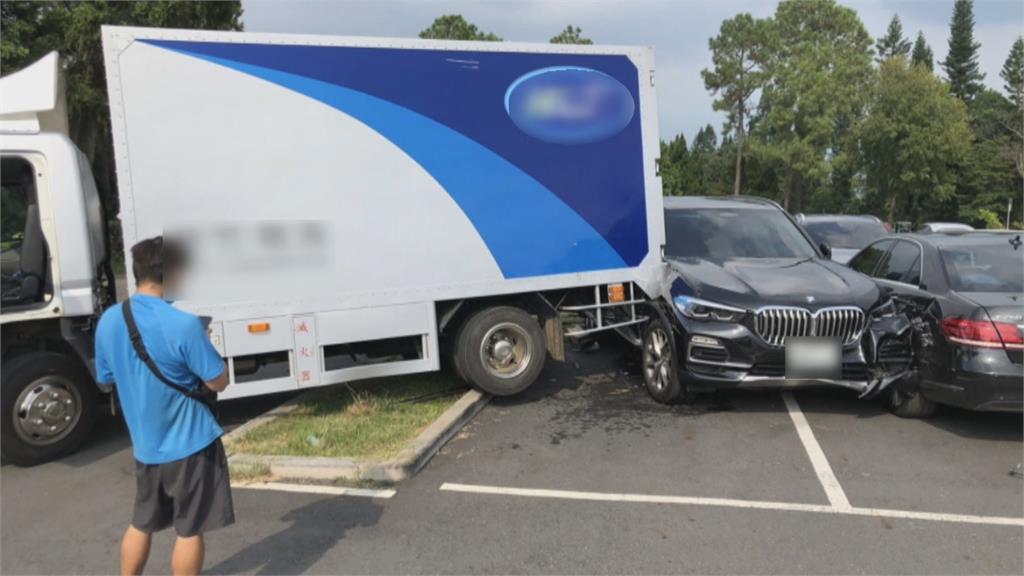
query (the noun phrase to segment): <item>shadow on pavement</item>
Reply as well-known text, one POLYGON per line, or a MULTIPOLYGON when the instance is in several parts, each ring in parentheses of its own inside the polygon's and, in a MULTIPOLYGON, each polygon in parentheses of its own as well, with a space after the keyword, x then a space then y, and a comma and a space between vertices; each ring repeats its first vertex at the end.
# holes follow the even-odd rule
MULTIPOLYGON (((964 438, 1010 442, 1021 442, 1024 438, 1024 426, 1019 413, 978 412, 950 406, 940 406, 938 411, 931 417, 919 421, 933 427, 964 438)), ((798 392, 796 396, 802 410, 806 413, 813 413, 848 415, 860 419, 867 419, 879 417, 899 418, 890 414, 879 399, 861 400, 853 394, 843 390, 813 389, 798 392)))
MULTIPOLYGON (((492 405, 511 408, 536 402, 551 401, 556 408, 552 421, 559 430, 551 439, 552 445, 598 428, 608 433, 641 432, 662 422, 654 419, 670 415, 689 418, 715 415, 722 412, 751 413, 787 413, 778 390, 725 390, 700 394, 694 403, 669 406, 656 403, 643 391, 638 350, 624 342, 605 341, 600 347, 569 352, 565 363, 549 361, 538 382, 524 393, 510 398, 494 398, 492 405)), ((932 417, 921 422, 964 438, 1011 442, 1022 442, 1024 435, 1020 414, 975 412, 944 406, 932 417)), ((828 414, 845 415, 861 420, 894 418, 878 399, 861 400, 853 391, 836 388, 802 388, 794 393, 803 412, 810 414, 828 414)))
POLYGON ((336 546, 352 528, 376 526, 382 514, 383 506, 369 499, 337 497, 313 502, 302 507, 289 511, 280 520, 291 523, 288 527, 251 544, 239 552, 210 568, 205 572, 215 574, 252 573, 274 575, 299 574, 307 572, 326 552, 336 546))
POLYGON ((927 424, 953 434, 966 438, 1019 443, 1024 441, 1024 427, 1020 413, 974 412, 958 408, 942 406, 936 414, 931 418, 924 420, 927 424))
MULTIPOLYGON (((103 403, 99 416, 89 439, 80 450, 61 459, 41 466, 65 465, 77 468, 90 465, 130 447, 130 440, 125 422, 121 414, 111 415, 107 404, 103 403)), ((286 392, 277 394, 223 401, 218 406, 218 421, 224 430, 228 431, 270 410, 295 396, 298 392, 286 392)), ((3 466, 9 465, 8 461, 2 461, 3 466)))

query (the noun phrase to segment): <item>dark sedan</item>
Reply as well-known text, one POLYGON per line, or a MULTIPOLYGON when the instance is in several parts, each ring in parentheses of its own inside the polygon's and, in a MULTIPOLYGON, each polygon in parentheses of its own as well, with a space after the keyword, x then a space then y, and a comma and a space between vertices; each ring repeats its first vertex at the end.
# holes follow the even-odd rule
POLYGON ((829 260, 807 235, 777 204, 762 199, 677 197, 665 199, 667 278, 652 322, 645 329, 643 346, 644 380, 649 393, 658 401, 670 403, 688 399, 697 391, 735 387, 784 387, 825 384, 851 389, 867 396, 897 379, 909 365, 909 318, 893 310, 884 292, 867 277, 829 260))
POLYGON ((916 373, 890 388, 885 395, 890 409, 904 417, 924 417, 934 412, 937 403, 989 411, 1020 411, 1024 405, 1024 272, 1024 254, 1020 232, 978 232, 901 235, 877 241, 852 259, 850 267, 873 277, 879 285, 889 288, 916 305, 913 346, 917 362, 916 373))

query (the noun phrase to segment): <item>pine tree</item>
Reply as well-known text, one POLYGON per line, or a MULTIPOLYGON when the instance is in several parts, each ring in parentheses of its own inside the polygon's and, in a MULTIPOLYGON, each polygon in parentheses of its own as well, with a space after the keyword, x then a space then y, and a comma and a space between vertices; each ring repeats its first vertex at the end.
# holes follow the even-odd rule
POLYGON ((446 14, 435 19, 430 26, 419 33, 419 38, 430 39, 481 41, 502 41, 502 38, 492 33, 479 30, 476 25, 470 23, 460 14, 446 14))
POLYGON ((557 44, 566 44, 589 45, 594 44, 591 39, 582 36, 582 31, 580 27, 575 27, 570 24, 566 28, 566 29, 550 39, 550 43, 557 44))
POLYGON ((923 32, 919 31, 918 35, 913 47, 911 58, 914 65, 923 65, 930 71, 934 71, 933 53, 926 41, 923 32))
POLYGON ((975 21, 973 14, 973 0, 956 0, 950 28, 949 50, 946 58, 942 64, 950 83, 950 88, 952 93, 966 102, 971 102, 982 87, 981 83, 985 75, 979 70, 978 51, 980 44, 974 41, 973 30, 975 21))
POLYGON ((1018 110, 1024 109, 1024 37, 1019 37, 1013 45, 1000 74, 1005 83, 1004 88, 1007 93, 1008 98, 1017 106, 1018 110))
POLYGON ((876 43, 876 48, 877 56, 876 61, 881 62, 898 55, 906 56, 910 53, 911 47, 911 43, 903 37, 903 32, 901 22, 898 15, 894 15, 889 24, 886 35, 878 39, 876 43))
POLYGON ((719 35, 709 40, 714 67, 701 72, 706 88, 718 97, 713 101, 713 109, 728 113, 723 135, 734 128, 736 135, 735 156, 733 186, 733 193, 738 195, 741 189, 744 146, 751 105, 750 101, 754 94, 763 87, 767 79, 763 66, 770 39, 771 26, 767 20, 754 18, 749 14, 740 14, 733 18, 722 22, 719 35))

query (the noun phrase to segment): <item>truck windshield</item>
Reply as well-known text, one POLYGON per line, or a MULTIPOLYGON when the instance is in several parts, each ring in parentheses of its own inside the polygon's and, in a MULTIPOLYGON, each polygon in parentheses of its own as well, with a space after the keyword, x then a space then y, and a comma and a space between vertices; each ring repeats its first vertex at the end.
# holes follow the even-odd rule
POLYGON ((803 225, 808 234, 818 243, 827 243, 831 248, 848 249, 860 249, 888 234, 885 228, 880 222, 868 220, 817 220, 815 221, 807 221, 803 225))
POLYGON ((738 258, 811 258, 816 256, 815 250, 793 222, 779 210, 760 208, 704 208, 700 209, 671 209, 665 211, 666 241, 666 256, 681 258, 699 258, 713 260, 724 260, 738 258))
POLYGON ((964 245, 953 245, 942 247, 940 252, 953 290, 963 292, 985 292, 1018 293, 1024 291, 1024 254, 1017 236, 1006 235, 1006 237, 988 239, 984 242, 971 242, 964 245))

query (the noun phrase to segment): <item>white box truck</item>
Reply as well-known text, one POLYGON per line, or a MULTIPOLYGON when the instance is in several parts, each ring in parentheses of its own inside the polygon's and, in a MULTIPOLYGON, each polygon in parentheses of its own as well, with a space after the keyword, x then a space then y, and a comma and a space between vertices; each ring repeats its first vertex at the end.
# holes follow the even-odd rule
MULTIPOLYGON (((515 394, 534 382, 547 356, 564 358, 563 334, 576 338, 611 329, 633 338, 645 319, 643 304, 663 273, 660 250, 664 242, 653 52, 650 48, 352 38, 105 27, 102 32, 127 270, 133 243, 158 235, 177 236, 190 250, 191 280, 176 305, 211 319, 211 340, 227 361, 232 383, 222 399, 322 386, 362 378, 437 370, 445 353, 459 377, 492 394, 515 394)), ((103 211, 85 159, 66 135, 58 57, 54 54, 1 81, 0 133, 3 164, 3 442, 5 457, 22 464, 52 459, 78 447, 90 429, 102 397, 92 381, 92 330, 100 313, 115 300, 103 211)))

